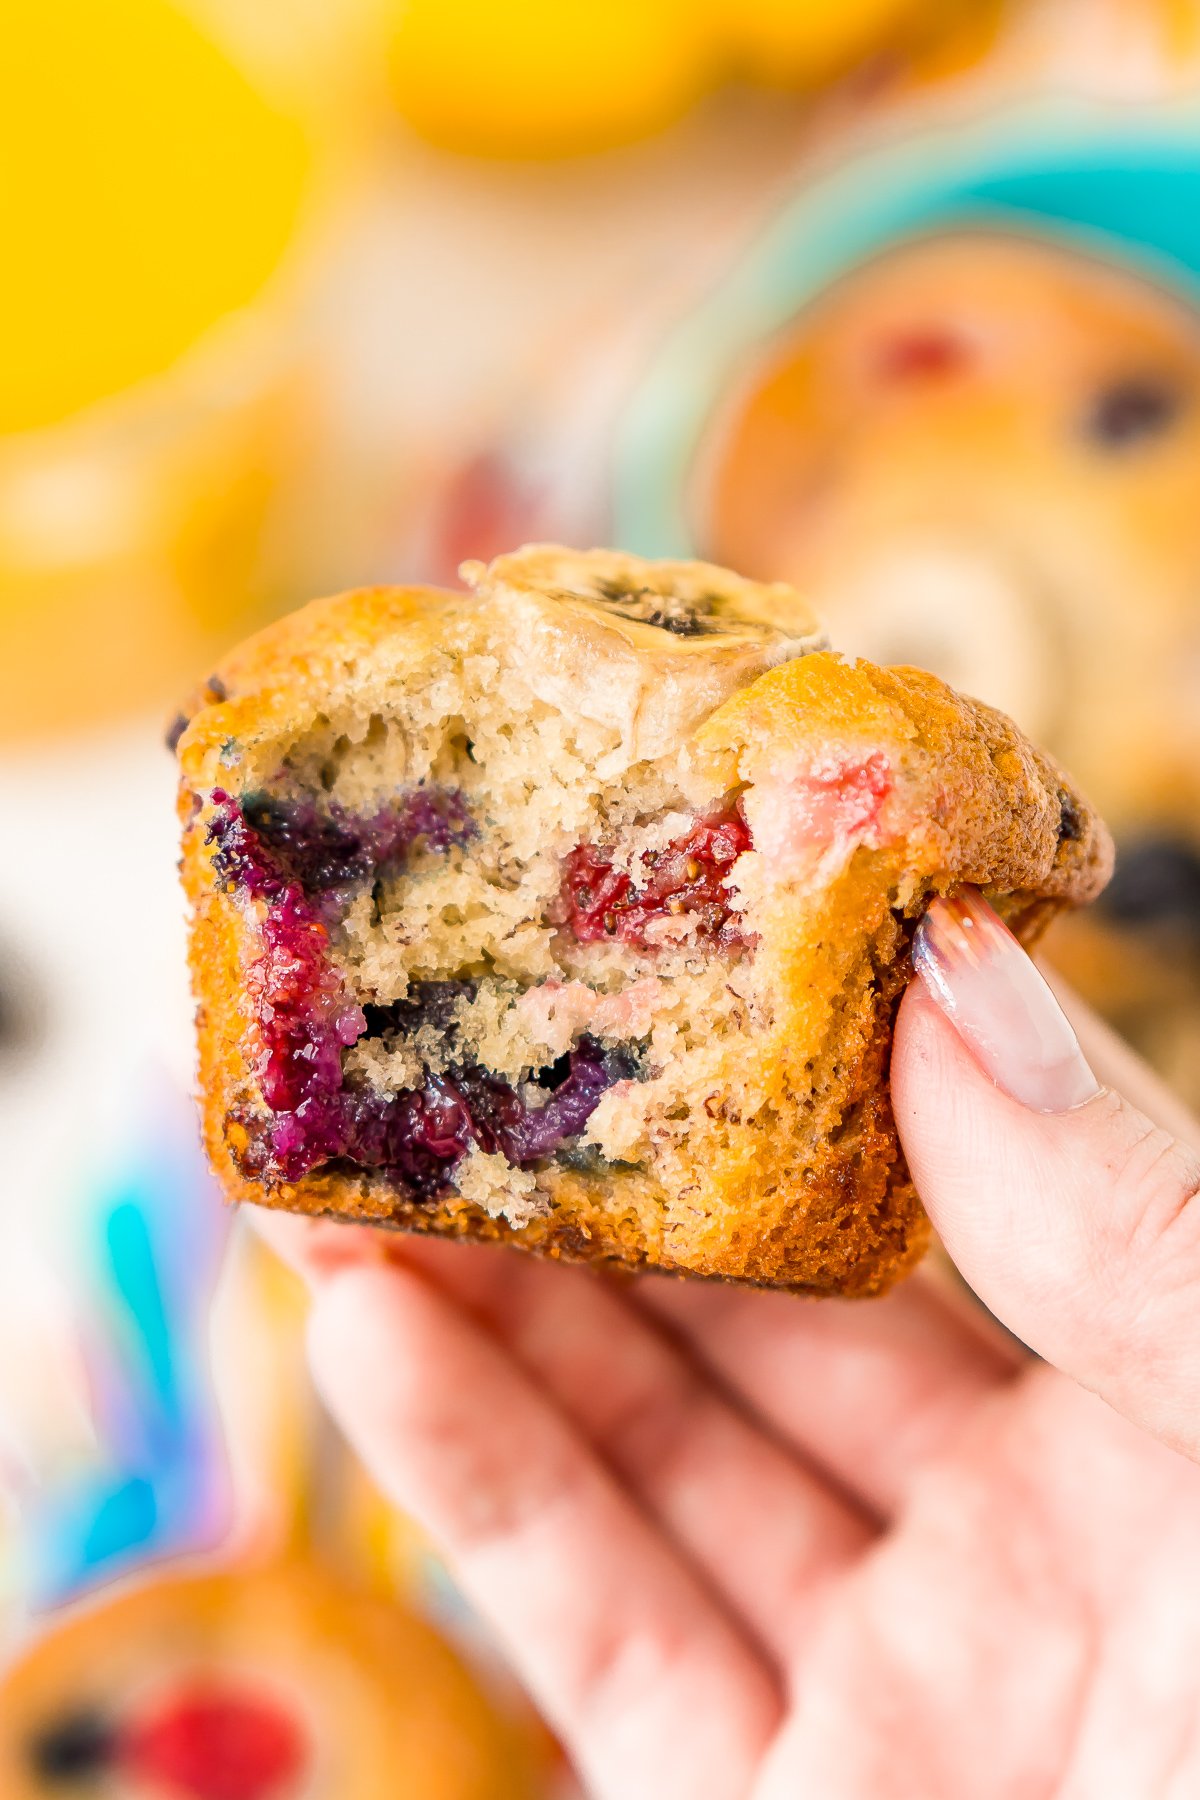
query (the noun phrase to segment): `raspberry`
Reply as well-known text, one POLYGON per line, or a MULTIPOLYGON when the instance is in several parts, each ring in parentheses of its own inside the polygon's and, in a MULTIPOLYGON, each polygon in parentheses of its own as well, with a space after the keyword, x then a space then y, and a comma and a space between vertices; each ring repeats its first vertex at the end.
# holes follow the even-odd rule
POLYGON ((124 1733, 118 1747, 118 1761, 134 1778, 152 1784, 179 1800, 281 1800, 295 1791, 308 1760, 307 1742, 299 1723, 274 1700, 221 1688, 198 1688, 175 1698, 124 1733))
POLYGON ((653 855, 650 876, 643 888, 636 888, 630 875, 616 869, 604 850, 581 844, 567 858, 562 897, 566 921, 577 940, 584 943, 611 939, 644 951, 655 947, 648 929, 660 920, 685 917, 694 935, 711 946, 730 949, 744 941, 734 901, 726 882, 735 860, 752 846, 751 835, 736 802, 701 817, 690 830, 653 855))
POLYGON ((877 359, 877 370, 886 380, 900 381, 941 379, 961 373, 971 360, 970 347, 961 336, 946 328, 933 326, 897 335, 883 343, 877 359))

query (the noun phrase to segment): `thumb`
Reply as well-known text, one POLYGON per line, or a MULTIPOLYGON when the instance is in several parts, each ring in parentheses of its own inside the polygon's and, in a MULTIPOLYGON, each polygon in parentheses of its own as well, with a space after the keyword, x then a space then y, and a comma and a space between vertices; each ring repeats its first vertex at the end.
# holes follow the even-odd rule
POLYGON ((914 1181, 953 1261, 989 1308, 1031 1348, 1170 1445, 1200 1459, 1200 1162, 1192 1151, 1096 1079, 1058 1002, 1034 964, 981 896, 969 888, 953 901, 936 900, 918 929, 913 958, 918 972, 900 1011, 891 1071, 896 1119, 914 1181))

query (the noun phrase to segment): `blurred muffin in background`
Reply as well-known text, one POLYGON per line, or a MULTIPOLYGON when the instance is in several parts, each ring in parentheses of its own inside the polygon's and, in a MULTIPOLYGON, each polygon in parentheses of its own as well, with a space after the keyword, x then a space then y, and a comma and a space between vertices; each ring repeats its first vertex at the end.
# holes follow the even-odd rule
POLYGON ((783 575, 811 591, 842 646, 884 662, 918 662, 1003 707, 1053 749, 1114 823, 1120 847, 1117 879, 1092 920, 1068 922, 1055 934, 1055 953, 1077 984, 1147 1046, 1178 1083, 1200 1096, 1200 1031, 1181 1018, 1200 992, 1200 310, 1138 275, 1050 244, 968 234, 896 248, 833 286, 747 368, 697 460, 690 510, 707 552, 760 577, 783 575))
POLYGON ((929 665, 1004 708, 1041 739, 1098 795, 1117 829, 1194 830, 1200 802, 1200 312, 1135 274, 1047 243, 965 234, 897 247, 836 284, 769 345, 726 398, 696 461, 689 502, 695 530, 714 553, 757 578, 787 576, 811 593, 845 647, 879 659, 929 665))
POLYGON ((282 598, 306 538, 288 507, 312 440, 317 370, 302 324, 303 302, 347 154, 312 83, 260 45, 253 58, 168 0, 23 0, 8 17, 0 82, 0 159, 19 176, 5 183, 0 210, 9 273, 0 307, 0 737, 72 724, 165 698, 216 647, 282 598))
POLYGON ((0 1789, 8 1800, 51 1800, 65 1792, 102 1792, 113 1800, 143 1800, 165 1793, 177 1800, 422 1800, 530 1800, 545 1792, 545 1752, 536 1752, 530 1732, 502 1715, 433 1627, 307 1553, 264 1564, 158 1574, 103 1594, 55 1622, 0 1678, 0 1789))

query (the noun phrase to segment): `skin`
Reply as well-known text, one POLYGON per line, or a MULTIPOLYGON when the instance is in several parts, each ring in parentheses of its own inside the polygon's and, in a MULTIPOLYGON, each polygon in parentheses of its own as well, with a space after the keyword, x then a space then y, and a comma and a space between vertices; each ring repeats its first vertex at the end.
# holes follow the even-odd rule
POLYGON ((621 1282, 484 1248, 428 1243, 383 1244, 370 1233, 272 1214, 262 1227, 312 1285, 312 1367, 329 1404, 390 1495, 429 1528, 470 1598, 492 1621, 598 1800, 687 1799, 955 1800, 1183 1797, 1200 1788, 1200 1328, 1197 1127, 1139 1063, 1087 1019, 1075 1023, 1103 1091, 1067 1113, 1022 1107, 986 1076, 953 1027, 916 983, 901 1007, 892 1088, 910 1162, 942 1238, 979 1295, 1047 1361, 1035 1361, 932 1265, 878 1303, 826 1302, 655 1278, 621 1282))

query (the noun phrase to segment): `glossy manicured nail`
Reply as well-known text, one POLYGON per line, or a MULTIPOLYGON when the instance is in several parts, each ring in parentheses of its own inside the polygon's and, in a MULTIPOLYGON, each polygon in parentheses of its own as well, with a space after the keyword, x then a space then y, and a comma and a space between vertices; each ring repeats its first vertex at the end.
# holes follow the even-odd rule
POLYGON ((966 886, 952 899, 935 899, 916 930, 912 961, 925 987, 995 1084, 1023 1105, 1046 1114, 1066 1111, 1092 1098, 1101 1090, 1079 1047, 1075 1033, 1043 976, 1003 922, 975 889, 966 886))

